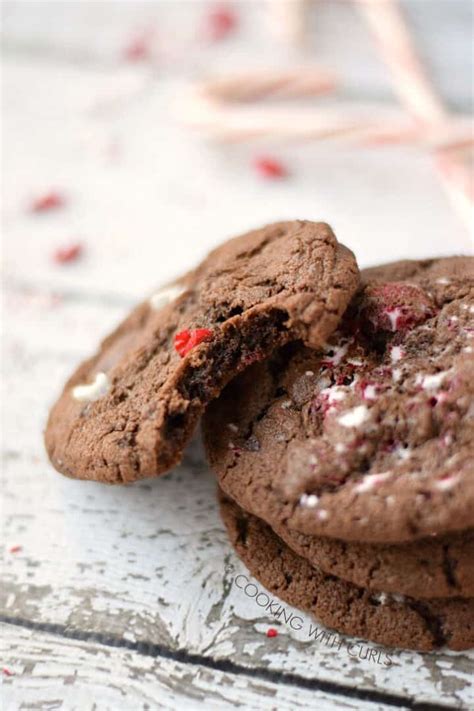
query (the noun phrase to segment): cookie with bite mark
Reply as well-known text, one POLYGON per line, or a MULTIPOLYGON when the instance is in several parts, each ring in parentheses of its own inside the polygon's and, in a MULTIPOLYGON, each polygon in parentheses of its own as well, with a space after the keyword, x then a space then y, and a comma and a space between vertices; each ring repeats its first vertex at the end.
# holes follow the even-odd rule
POLYGON ((217 396, 226 383, 248 365, 261 360, 289 341, 301 339, 312 347, 319 347, 335 328, 359 282, 359 275, 353 253, 338 243, 329 225, 304 221, 275 223, 230 240, 216 249, 193 271, 157 292, 137 307, 102 343, 94 356, 80 365, 68 381, 50 413, 45 434, 46 447, 52 464, 66 476, 112 483, 126 483, 164 473, 178 462, 199 418, 208 402, 217 396))

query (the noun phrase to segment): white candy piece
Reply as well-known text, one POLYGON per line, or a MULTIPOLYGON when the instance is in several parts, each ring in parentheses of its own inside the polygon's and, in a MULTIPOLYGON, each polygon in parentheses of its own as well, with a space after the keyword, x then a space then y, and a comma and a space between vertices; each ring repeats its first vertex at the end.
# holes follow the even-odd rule
POLYGON ((319 499, 316 495, 312 494, 309 495, 305 493, 300 498, 299 502, 301 506, 309 508, 313 508, 317 506, 319 499))
POLYGON ((390 472, 385 472, 365 476, 359 484, 354 487, 354 493, 364 493, 369 491, 379 484, 386 480, 390 476, 390 472))
POLYGON ((403 314, 400 308, 396 307, 396 308, 388 310, 386 312, 389 318, 391 326, 391 330, 394 332, 397 331, 398 327, 398 321, 399 317, 403 314))
POLYGON ((183 294, 186 290, 183 286, 173 285, 175 286, 165 287, 154 294, 150 297, 149 302, 151 308, 155 310, 159 310, 176 299, 183 294))
POLYGON ((403 349, 399 346, 393 346, 390 351, 390 356, 392 363, 398 362, 399 360, 403 357, 404 353, 403 349))
POLYGON ((349 410, 339 417, 337 421, 345 427, 356 427, 362 424, 367 418, 369 413, 368 409, 365 405, 361 405, 356 407, 349 410))
POLYGON ((97 373, 93 382, 92 383, 75 386, 72 391, 72 395, 75 400, 82 402, 92 402, 97 400, 106 395, 110 387, 110 383, 106 374, 102 372, 97 373))
POLYGON ((418 374, 416 380, 416 384, 421 384, 422 388, 426 390, 434 390, 439 388, 442 382, 447 375, 447 371, 442 371, 432 375, 426 375, 418 374))

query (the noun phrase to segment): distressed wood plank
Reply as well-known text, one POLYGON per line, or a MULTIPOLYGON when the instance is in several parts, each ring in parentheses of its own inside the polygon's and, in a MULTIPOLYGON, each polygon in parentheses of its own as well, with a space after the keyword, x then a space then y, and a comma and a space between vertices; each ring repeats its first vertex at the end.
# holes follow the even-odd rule
POLYGON ((142 70, 125 67, 101 70, 39 63, 12 58, 4 61, 4 133, 9 136, 4 147, 4 235, 5 272, 10 277, 53 288, 113 292, 138 299, 145 292, 193 265, 205 252, 230 235, 278 219, 301 217, 332 222, 341 240, 355 251, 362 265, 395 258, 468 251, 471 240, 452 211, 435 174, 430 158, 413 147, 389 147, 377 151, 321 144, 258 148, 253 145, 220 147, 207 144, 180 126, 173 111, 175 99, 182 87, 181 79, 153 78, 142 70), (276 151, 290 167, 292 176, 278 183, 263 182, 253 173, 252 161, 259 150, 276 151), (52 187, 65 191, 70 199, 69 207, 47 215, 29 215, 24 208, 29 196, 52 187), (57 266, 50 258, 57 246, 77 240, 85 242, 85 257, 75 265, 57 266), (109 151, 115 141, 119 146, 117 156, 111 161, 109 151), (110 107, 98 112, 90 109, 101 101, 110 107), (357 165, 357 179, 347 167, 357 165))
POLYGON ((323 711, 331 709, 371 711, 390 707, 384 705, 334 695, 314 689, 306 689, 273 681, 211 669, 197 664, 185 664, 169 659, 147 656, 130 650, 113 648, 96 643, 64 639, 9 625, 3 625, 1 639, 3 666, 12 672, 12 677, 3 676, 3 711, 16 711, 20 709, 60 709, 71 711, 99 708, 103 711, 121 711, 159 709, 232 709, 236 707, 269 711, 276 708, 287 711, 317 707, 323 711))

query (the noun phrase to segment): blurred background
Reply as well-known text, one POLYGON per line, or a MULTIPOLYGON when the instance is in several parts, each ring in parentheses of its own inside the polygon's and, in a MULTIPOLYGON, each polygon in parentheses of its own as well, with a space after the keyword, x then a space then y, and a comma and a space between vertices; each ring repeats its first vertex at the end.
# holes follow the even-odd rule
POLYGON ((145 2, 12 0, 3 3, 3 248, 7 287, 46 290, 53 299, 69 292, 93 293, 128 303, 194 264, 207 250, 229 236, 273 220, 300 218, 329 221, 363 266, 394 259, 473 250, 471 214, 473 186, 470 159, 473 134, 470 119, 473 103, 472 0, 314 0, 275 0, 223 3, 182 0, 145 2))

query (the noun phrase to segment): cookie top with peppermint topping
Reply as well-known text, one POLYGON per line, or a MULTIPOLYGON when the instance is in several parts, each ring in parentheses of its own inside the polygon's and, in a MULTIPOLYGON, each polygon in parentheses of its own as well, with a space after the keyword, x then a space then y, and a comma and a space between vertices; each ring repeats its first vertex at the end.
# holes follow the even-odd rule
POLYGON ((75 371, 50 413, 45 436, 47 450, 54 467, 68 476, 114 483, 129 482, 163 473, 180 461, 183 451, 205 406, 217 395, 227 382, 249 364, 263 359, 287 342, 300 338, 313 348, 321 345, 333 331, 359 283, 359 274, 353 253, 338 243, 330 227, 323 223, 295 221, 273 224, 230 240, 216 249, 193 271, 157 292, 137 307, 100 346, 98 352, 75 371))
POLYGON ((363 286, 348 308, 339 327, 320 351, 297 344, 286 346, 265 363, 255 365, 227 387, 205 416, 205 435, 209 458, 224 491, 244 508, 277 527, 283 526, 306 534, 373 543, 400 543, 474 527, 474 257, 457 257, 387 265, 362 272, 363 286))

